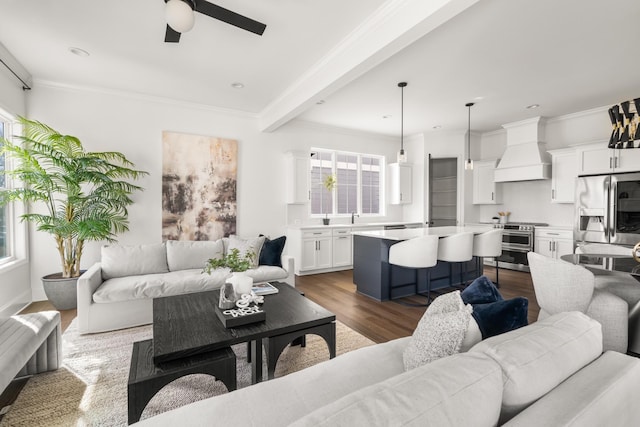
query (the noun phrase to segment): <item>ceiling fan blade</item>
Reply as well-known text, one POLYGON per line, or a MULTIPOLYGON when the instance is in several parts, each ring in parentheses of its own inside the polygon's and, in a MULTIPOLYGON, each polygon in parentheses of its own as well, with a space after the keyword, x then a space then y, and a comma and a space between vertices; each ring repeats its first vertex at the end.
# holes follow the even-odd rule
POLYGON ((163 41, 170 43, 178 43, 180 39, 181 35, 182 34, 174 30, 168 25, 167 25, 166 29, 165 40, 163 41))
POLYGON ((259 22, 216 5, 203 0, 195 0, 196 7, 195 10, 203 14, 222 21, 234 26, 259 35, 262 35, 266 28, 265 24, 259 22))

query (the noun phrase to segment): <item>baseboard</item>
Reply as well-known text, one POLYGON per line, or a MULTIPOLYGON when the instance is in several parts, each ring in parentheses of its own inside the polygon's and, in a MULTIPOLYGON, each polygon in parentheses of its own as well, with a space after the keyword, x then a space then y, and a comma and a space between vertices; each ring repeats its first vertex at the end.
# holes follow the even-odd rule
POLYGON ((31 294, 30 289, 25 291, 21 294, 17 296, 10 301, 0 307, 0 317, 7 317, 16 314, 22 310, 31 303, 31 294))

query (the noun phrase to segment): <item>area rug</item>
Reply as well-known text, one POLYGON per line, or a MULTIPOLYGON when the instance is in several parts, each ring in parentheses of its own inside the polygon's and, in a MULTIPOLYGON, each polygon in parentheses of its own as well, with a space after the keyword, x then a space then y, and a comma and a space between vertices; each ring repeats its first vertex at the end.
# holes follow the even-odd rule
MULTIPOLYGON (((118 331, 88 335, 79 335, 75 319, 63 335, 63 366, 56 371, 37 375, 31 378, 1 422, 0 426, 127 426, 127 384, 133 342, 152 338, 152 329, 150 325, 118 331)), ((199 400, 228 392, 224 384, 207 375, 189 375, 173 382, 162 389, 147 405, 141 419, 199 400)), ((288 347, 283 353, 278 362, 275 375, 279 377, 329 359, 329 352, 325 341, 318 336, 309 335, 306 347, 288 347)), ((336 351, 338 355, 375 343, 337 321, 336 332, 337 336, 336 351)), ((250 386, 251 374, 250 365, 246 363, 246 344, 232 346, 237 356, 237 380, 238 388, 250 386)))

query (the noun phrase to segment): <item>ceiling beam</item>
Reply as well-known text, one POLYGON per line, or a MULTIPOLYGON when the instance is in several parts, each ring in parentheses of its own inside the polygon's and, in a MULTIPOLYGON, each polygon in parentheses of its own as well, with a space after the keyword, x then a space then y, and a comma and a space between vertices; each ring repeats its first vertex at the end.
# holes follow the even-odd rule
POLYGON ((389 0, 282 93, 278 98, 267 106, 259 115, 260 130, 266 132, 272 132, 295 117, 320 100, 338 90, 457 15, 481 0, 389 0))

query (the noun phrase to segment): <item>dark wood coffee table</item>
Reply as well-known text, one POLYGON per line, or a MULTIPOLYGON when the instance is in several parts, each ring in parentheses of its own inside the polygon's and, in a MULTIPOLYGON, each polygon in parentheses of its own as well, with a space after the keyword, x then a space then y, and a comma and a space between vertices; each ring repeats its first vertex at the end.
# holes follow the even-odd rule
POLYGON ((252 367, 252 381, 256 383, 262 381, 262 346, 267 347, 267 358, 268 376, 272 379, 279 356, 289 343, 308 334, 320 335, 327 343, 331 359, 335 356, 336 335, 335 324, 335 315, 302 295, 294 288, 284 283, 270 282, 279 289, 279 293, 265 296, 265 301, 262 307, 266 314, 265 321, 228 329, 224 327, 214 311, 219 299, 219 290, 157 298, 153 299, 153 338, 154 362, 159 363, 191 356, 224 348, 239 343, 250 343, 252 367))

